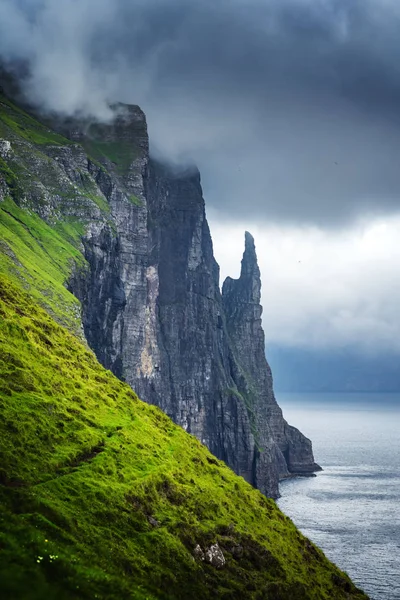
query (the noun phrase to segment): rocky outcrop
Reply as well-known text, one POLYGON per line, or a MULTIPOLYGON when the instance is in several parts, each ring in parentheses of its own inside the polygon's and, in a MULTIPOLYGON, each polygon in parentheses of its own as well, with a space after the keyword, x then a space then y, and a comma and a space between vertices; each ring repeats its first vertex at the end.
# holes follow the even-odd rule
POLYGON ((150 277, 148 255, 147 205, 145 188, 148 160, 148 139, 146 122, 142 111, 137 107, 126 107, 111 125, 93 126, 81 122, 60 124, 60 130, 75 140, 79 140, 90 155, 87 170, 108 202, 110 213, 110 222, 105 225, 93 223, 89 226, 83 240, 85 255, 90 267, 88 273, 75 273, 69 284, 71 289, 82 302, 84 330, 88 343, 95 351, 100 362, 115 373, 120 378, 133 382, 132 373, 138 374, 146 361, 143 352, 146 342, 146 321, 148 310, 148 278, 150 277), (92 156, 98 151, 97 160, 92 156))
POLYGON ((199 173, 193 168, 177 172, 150 159, 146 122, 140 108, 117 105, 115 121, 107 125, 73 122, 58 124, 58 130, 75 142, 69 146, 50 146, 46 149, 58 181, 68 181, 76 193, 70 202, 64 192, 62 209, 85 223, 85 234, 82 239, 88 269, 74 272, 68 287, 82 302, 85 337, 102 364, 131 385, 143 400, 161 407, 173 420, 208 446, 212 453, 268 496, 277 497, 279 479, 294 473, 311 473, 316 469, 309 440, 285 422, 273 394, 271 372, 265 359, 260 300, 260 277, 253 238, 246 234, 241 276, 238 280, 227 279, 220 294, 219 268, 214 258, 211 237, 206 218, 199 173), (89 200, 90 216, 84 201, 85 193, 89 200))
POLYGON ((194 550, 193 555, 196 560, 206 562, 218 569, 223 568, 226 562, 226 560, 222 551, 217 542, 216 544, 212 545, 204 551, 202 549, 198 543, 194 550))
POLYGON ((0 139, 0 157, 3 158, 8 158, 11 153, 11 143, 7 140, 0 139))

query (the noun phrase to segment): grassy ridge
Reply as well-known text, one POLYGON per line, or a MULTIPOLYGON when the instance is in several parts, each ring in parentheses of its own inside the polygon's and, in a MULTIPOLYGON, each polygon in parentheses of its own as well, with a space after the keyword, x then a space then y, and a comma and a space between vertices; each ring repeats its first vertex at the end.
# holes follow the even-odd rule
POLYGON ((86 151, 95 161, 99 161, 102 165, 104 159, 111 161, 114 165, 116 172, 120 175, 126 175, 130 166, 137 155, 137 153, 130 142, 106 142, 93 139, 88 139, 81 143, 86 151))
POLYGON ((206 598, 337 599, 366 597, 310 542, 304 538, 276 506, 211 455, 205 447, 174 424, 159 409, 140 402, 130 388, 100 366, 94 355, 5 277, 0 277, 1 459, 0 463, 1 549, 0 577, 3 591, 10 598, 91 598, 117 599, 206 598), (192 558, 197 543, 204 547, 218 541, 228 562, 221 570, 192 558))

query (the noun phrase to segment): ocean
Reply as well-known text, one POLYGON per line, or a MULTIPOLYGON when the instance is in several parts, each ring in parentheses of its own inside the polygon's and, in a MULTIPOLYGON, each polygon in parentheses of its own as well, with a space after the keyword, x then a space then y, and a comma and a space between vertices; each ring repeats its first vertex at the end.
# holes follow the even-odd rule
POLYGON ((277 504, 294 522, 300 530, 323 550, 327 557, 349 574, 353 581, 375 600, 400 600, 400 394, 339 394, 314 393, 310 394, 277 394, 277 399, 289 423, 297 427, 312 440, 315 459, 324 470, 314 478, 298 478, 282 482, 280 487, 281 497, 277 504))

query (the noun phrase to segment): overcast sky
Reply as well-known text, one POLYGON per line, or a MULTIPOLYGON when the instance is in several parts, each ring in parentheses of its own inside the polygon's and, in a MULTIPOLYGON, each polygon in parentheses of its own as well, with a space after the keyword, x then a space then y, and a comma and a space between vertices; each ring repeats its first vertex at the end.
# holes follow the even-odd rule
MULTIPOLYGON (((400 290, 400 217, 363 222, 346 230, 325 230, 310 226, 297 227, 283 224, 269 225, 248 223, 248 228, 254 233, 262 278, 263 319, 267 342, 280 345, 321 349, 347 348, 371 355, 388 349, 400 353, 400 325, 399 312, 400 290)), ((223 223, 211 213, 211 225, 214 241, 214 249, 220 264, 223 277, 239 275, 242 250, 238 240, 244 241, 242 223, 223 223)))
POLYGON ((278 343, 301 345, 354 345, 360 348, 399 349, 400 255, 400 3, 395 0, 56 0, 0 0, 0 57, 15 68, 17 64, 28 66, 24 92, 43 109, 67 113, 81 112, 108 119, 108 103, 117 100, 140 104, 147 114, 153 153, 177 162, 194 162, 200 167, 217 258, 224 274, 235 274, 239 266, 245 227, 255 235, 263 278, 264 322, 268 339, 278 343))

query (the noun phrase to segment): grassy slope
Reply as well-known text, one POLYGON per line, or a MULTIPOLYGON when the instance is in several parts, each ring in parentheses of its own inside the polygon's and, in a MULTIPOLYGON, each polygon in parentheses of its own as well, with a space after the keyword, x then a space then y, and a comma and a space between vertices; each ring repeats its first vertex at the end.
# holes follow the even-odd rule
POLYGON ((92 354, 77 339, 56 323, 23 292, 0 276, 0 366, 2 375, 0 436, 2 448, 0 478, 1 527, 0 546, 2 553, 0 577, 7 598, 187 598, 193 595, 199 598, 263 598, 280 599, 365 597, 356 593, 349 579, 327 561, 320 550, 303 537, 275 505, 218 461, 195 439, 173 424, 160 410, 140 402, 130 388, 101 367, 92 354), (204 546, 218 540, 227 558, 227 566, 220 570, 192 559, 192 552, 197 543, 204 546), (149 516, 157 520, 159 526, 150 525, 149 516))
POLYGON ((132 146, 126 142, 104 142, 94 139, 83 141, 83 146, 88 154, 95 160, 101 163, 106 159, 112 162, 115 166, 116 172, 120 175, 124 175, 128 172, 129 167, 136 156, 136 152, 132 150, 132 146))
POLYGON ((36 215, 21 209, 9 198, 0 204, 0 272, 6 273, 16 281, 22 281, 32 294, 49 312, 57 317, 59 321, 72 330, 78 331, 80 327, 80 310, 79 303, 75 297, 69 293, 64 284, 67 279, 73 264, 84 266, 84 260, 79 250, 66 239, 67 235, 62 235, 48 225, 36 215))
POLYGON ((67 145, 71 143, 69 140, 53 132, 47 127, 29 115, 23 110, 17 106, 6 97, 0 93, 0 102, 2 105, 2 110, 0 111, 2 123, 16 133, 20 137, 37 145, 67 145))
MULTIPOLYGON (((0 157, 0 175, 7 183, 10 194, 0 205, 0 273, 5 273, 16 282, 20 282, 47 311, 70 330, 79 334, 81 327, 79 302, 66 288, 65 284, 73 268, 85 268, 86 264, 80 248, 81 238, 85 230, 85 223, 72 215, 74 206, 77 213, 84 212, 86 206, 91 203, 101 210, 106 219, 109 213, 109 207, 104 199, 97 195, 94 182, 82 176, 81 188, 64 178, 56 162, 45 154, 45 148, 70 146, 70 141, 53 132, 11 102, 0 92, 0 138, 11 140, 12 152, 9 159, 0 157), (59 213, 52 227, 27 207, 31 205, 30 196, 41 193, 59 194, 59 213), (65 188, 60 191, 60 178, 65 188), (63 216, 63 202, 67 208, 63 216)), ((37 204, 46 205, 46 198, 37 198, 37 204)))
POLYGON ((41 147, 68 143, 0 96, 0 136, 12 140, 16 157, 11 166, 0 160, 0 170, 13 195, 0 204, 0 579, 2 596, 13 599, 132 598, 210 598, 333 599, 366 597, 312 545, 274 505, 233 473, 158 410, 139 401, 132 391, 100 366, 91 352, 49 316, 76 333, 79 329, 79 305, 64 285, 74 264, 85 266, 78 242, 85 226, 76 220, 61 219, 52 227, 32 212, 16 205, 31 181, 25 146, 31 143, 36 159, 53 168, 41 152, 41 147), (218 540, 228 561, 222 571, 193 559, 192 554, 197 542, 204 547, 218 540))

